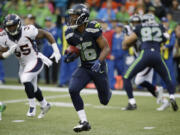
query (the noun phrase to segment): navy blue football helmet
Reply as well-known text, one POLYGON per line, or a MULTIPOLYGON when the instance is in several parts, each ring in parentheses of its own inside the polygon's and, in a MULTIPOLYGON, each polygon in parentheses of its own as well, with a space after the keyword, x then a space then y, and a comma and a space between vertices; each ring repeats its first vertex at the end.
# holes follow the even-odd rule
POLYGON ((139 15, 135 14, 136 15, 131 16, 129 20, 130 23, 135 22, 141 23, 141 17, 139 15))
POLYGON ((20 33, 22 27, 21 22, 21 20, 19 16, 15 14, 8 14, 5 18, 3 24, 4 29, 9 35, 14 36, 20 33))
POLYGON ((69 26, 72 28, 76 28, 81 25, 88 22, 89 21, 88 19, 89 15, 89 11, 86 5, 82 4, 74 4, 76 5, 72 6, 72 8, 68 10, 69 20, 69 26))
POLYGON ((134 29, 136 26, 137 25, 141 23, 141 19, 140 15, 136 14, 134 14, 134 15, 130 17, 129 22, 131 28, 134 29))

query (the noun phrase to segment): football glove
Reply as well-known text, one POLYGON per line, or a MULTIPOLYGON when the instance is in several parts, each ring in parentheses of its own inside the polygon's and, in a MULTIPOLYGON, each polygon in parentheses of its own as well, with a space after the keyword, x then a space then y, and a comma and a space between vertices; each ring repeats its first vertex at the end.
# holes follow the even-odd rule
POLYGON ((64 58, 64 62, 69 63, 75 60, 78 56, 76 53, 69 53, 63 56, 66 58, 64 58))
POLYGON ((9 57, 10 55, 14 53, 16 48, 17 48, 17 46, 19 45, 15 44, 11 46, 7 52, 2 53, 2 57, 5 58, 9 57))
POLYGON ((95 72, 99 72, 100 70, 101 64, 102 63, 98 60, 97 59, 91 68, 91 70, 95 72))
POLYGON ((55 58, 56 63, 58 63, 59 59, 60 61, 61 55, 58 48, 56 43, 53 43, 52 46, 54 52, 53 53, 50 57, 50 59, 55 58))

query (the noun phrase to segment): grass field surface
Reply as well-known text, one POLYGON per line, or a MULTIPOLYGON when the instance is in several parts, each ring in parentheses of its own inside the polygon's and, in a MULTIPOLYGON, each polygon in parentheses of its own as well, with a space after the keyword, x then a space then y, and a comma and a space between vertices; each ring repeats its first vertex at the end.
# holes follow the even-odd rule
MULTIPOLYGON (((155 98, 144 93, 146 96, 135 96, 138 105, 138 109, 134 111, 122 111, 121 108, 127 105, 128 100, 126 95, 122 94, 114 93, 108 106, 104 106, 100 104, 97 95, 93 89, 92 92, 85 93, 87 92, 82 93, 82 96, 85 103, 85 108, 87 115, 89 121, 92 127, 91 131, 79 133, 81 135, 180 135, 180 111, 174 112, 171 107, 164 111, 160 112, 155 110, 158 106, 156 102, 155 98)), ((0 135, 73 135, 77 134, 71 129, 76 126, 79 120, 77 114, 72 105, 71 100, 67 91, 62 89, 55 88, 49 91, 43 91, 44 95, 51 104, 52 108, 43 119, 38 119, 37 117, 40 112, 40 108, 41 107, 37 106, 37 112, 36 117, 32 118, 27 117, 26 113, 28 109, 27 99, 22 87, 13 86, 13 87, 0 87, 0 101, 3 101, 7 106, 6 110, 2 113, 2 119, 0 122, 0 135)), ((180 98, 177 98, 177 103, 180 103, 180 98)), ((47 87, 43 87, 44 90, 47 87)))

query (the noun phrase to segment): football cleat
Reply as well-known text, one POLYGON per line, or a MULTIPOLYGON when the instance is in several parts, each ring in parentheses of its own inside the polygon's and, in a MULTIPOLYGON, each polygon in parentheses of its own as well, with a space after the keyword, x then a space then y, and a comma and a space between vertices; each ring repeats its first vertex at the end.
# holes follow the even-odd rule
POLYGON ((47 105, 45 107, 41 107, 41 112, 38 116, 38 119, 40 119, 44 117, 46 113, 50 110, 51 106, 48 102, 47 105))
POLYGON ((74 132, 88 131, 92 128, 91 127, 90 125, 87 121, 81 122, 80 120, 79 124, 80 125, 78 125, 73 128, 74 132))
POLYGON ((177 111, 178 110, 178 106, 175 100, 176 99, 170 99, 170 102, 172 107, 174 111, 177 111))
POLYGON ((163 111, 169 107, 170 105, 170 104, 167 99, 164 99, 161 106, 155 110, 159 111, 163 111))
POLYGON ((32 117, 36 115, 36 107, 29 107, 29 109, 27 113, 28 118, 29 117, 32 117))
POLYGON ((158 87, 157 85, 156 89, 157 88, 156 92, 157 98, 157 102, 156 100, 157 104, 158 104, 162 103, 163 99, 163 88, 162 87, 158 87))
POLYGON ((135 104, 131 104, 129 102, 127 106, 122 108, 122 110, 136 110, 137 109, 137 105, 135 104))

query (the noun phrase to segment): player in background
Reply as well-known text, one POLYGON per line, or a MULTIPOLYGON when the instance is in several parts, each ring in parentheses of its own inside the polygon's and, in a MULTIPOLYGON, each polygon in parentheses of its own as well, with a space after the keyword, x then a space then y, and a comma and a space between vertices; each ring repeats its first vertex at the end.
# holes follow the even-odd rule
MULTIPOLYGON (((157 109, 158 111, 162 111, 166 109, 169 105, 169 103, 167 99, 163 97, 163 91, 162 87, 152 85, 153 76, 153 72, 154 72, 153 68, 147 67, 145 69, 138 73, 137 74, 135 78, 135 83, 138 87, 139 86, 146 88, 156 99, 157 97, 157 102, 158 104, 162 103, 162 105, 158 108, 157 109)), ((142 20, 141 16, 136 14, 132 16, 131 16, 129 21, 129 25, 126 25, 125 27, 125 31, 126 35, 130 35, 138 24, 141 24, 142 22, 149 21, 147 20, 142 20)), ((136 59, 139 55, 141 43, 140 39, 139 41, 138 39, 133 47, 134 52, 136 59)), ((132 110, 136 109, 136 106, 132 106, 131 104, 128 104, 128 106, 124 108, 121 109, 126 110, 132 110)))
POLYGON ((41 91, 37 84, 37 76, 41 71, 43 68, 45 62, 49 67, 52 63, 49 59, 37 51, 35 41, 35 39, 45 38, 52 44, 53 50, 54 51, 51 57, 51 58, 55 58, 57 64, 61 56, 54 38, 53 37, 50 33, 41 29, 37 29, 32 25, 22 26, 20 17, 18 15, 14 14, 10 14, 5 17, 3 24, 5 30, 0 33, 0 41, 1 49, 0 58, 4 59, 11 55, 11 54, 15 53, 15 54, 19 61, 20 66, 19 71, 19 75, 21 83, 24 85, 25 89, 29 102, 29 109, 26 115, 31 117, 36 115, 36 107, 35 98, 39 101, 41 108, 41 112, 38 117, 39 118, 43 118, 44 116, 50 108, 50 105, 43 96, 41 91))
MULTIPOLYGON (((66 35, 66 39, 69 45, 71 45, 75 46, 80 49, 80 52, 81 66, 77 68, 73 74, 69 84, 69 91, 75 110, 76 110, 80 120, 79 124, 72 129, 76 132, 87 131, 91 129, 91 127, 89 123, 88 122, 84 108, 84 103, 80 95, 81 90, 92 80, 94 82, 97 89, 99 99, 101 104, 106 105, 107 105, 110 99, 112 94, 109 86, 107 73, 106 70, 106 64, 105 60, 110 50, 110 49, 106 40, 102 35, 102 31, 101 27, 99 23, 95 21, 88 21, 89 13, 89 11, 87 7, 83 4, 76 4, 68 11, 70 18, 70 25, 65 34, 66 35)), ((74 60, 73 59, 77 57, 73 52, 71 55, 67 55, 65 61, 69 62, 74 60)))
POLYGON ((164 28, 161 24, 156 23, 156 22, 153 15, 151 14, 147 14, 143 16, 143 20, 148 20, 141 24, 136 26, 131 35, 126 37, 123 43, 123 47, 126 51, 128 48, 134 44, 131 44, 135 42, 139 39, 141 42, 141 51, 138 57, 128 69, 125 75, 124 76, 124 84, 129 100, 128 107, 127 105, 126 110, 131 110, 136 109, 136 102, 133 95, 131 82, 130 82, 132 78, 133 77, 138 73, 143 70, 147 67, 153 68, 161 77, 165 82, 167 86, 168 91, 170 95, 170 102, 174 111, 178 111, 178 107, 175 100, 175 95, 174 97, 175 90, 174 86, 171 81, 171 76, 170 78, 169 72, 165 63, 161 56, 160 51, 160 45, 161 43, 166 41, 169 37, 164 28))

